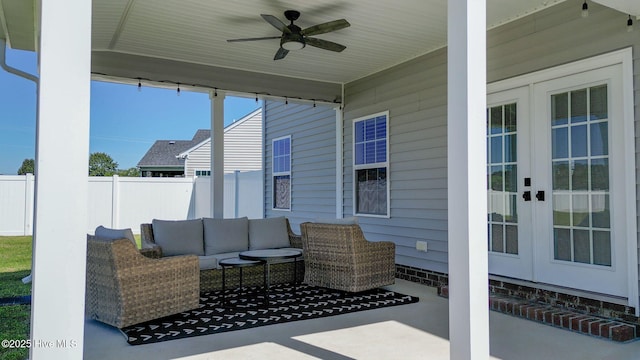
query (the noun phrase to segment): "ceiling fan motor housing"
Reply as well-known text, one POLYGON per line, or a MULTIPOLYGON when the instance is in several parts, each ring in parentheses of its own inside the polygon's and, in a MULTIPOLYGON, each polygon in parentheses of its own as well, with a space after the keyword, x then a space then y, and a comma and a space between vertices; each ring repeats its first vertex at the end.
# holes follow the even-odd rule
POLYGON ((303 35, 301 33, 301 28, 293 24, 291 24, 286 27, 290 29, 290 33, 283 33, 281 39, 280 46, 287 50, 298 50, 304 48, 306 45, 303 35))

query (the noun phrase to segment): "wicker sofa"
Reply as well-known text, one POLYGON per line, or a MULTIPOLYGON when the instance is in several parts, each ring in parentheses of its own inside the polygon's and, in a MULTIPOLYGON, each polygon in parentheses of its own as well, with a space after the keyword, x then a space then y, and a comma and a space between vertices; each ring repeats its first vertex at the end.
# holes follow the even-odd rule
MULTIPOLYGON (((155 220, 151 223, 141 224, 141 238, 142 250, 147 257, 162 258, 180 255, 175 249, 169 249, 177 242, 185 242, 185 231, 166 231, 167 226, 172 227, 189 226, 191 230, 196 229, 191 235, 193 242, 187 253, 198 255, 200 272, 200 291, 205 292, 222 289, 222 270, 217 261, 226 258, 237 257, 240 251, 270 248, 302 248, 301 237, 292 231, 289 222, 285 217, 280 218, 254 219, 241 218, 237 219, 204 219, 180 221, 169 221, 155 220), (202 232, 200 236, 197 231, 198 221, 202 224, 202 232), (197 237, 201 237, 198 244, 197 237)), ((270 265, 270 284, 286 283, 291 282, 295 274, 298 281, 302 281, 304 276, 304 265, 303 261, 298 261, 296 272, 289 260, 282 263, 275 263, 270 265)), ((264 269, 260 266, 243 268, 243 286, 262 285, 264 280, 264 269)), ((226 270, 226 282, 227 286, 239 283, 239 268, 231 268, 226 270)))
POLYGON ((86 299, 85 311, 87 317, 121 328, 197 308, 199 304, 199 270, 197 256, 184 256, 161 259, 151 259, 143 256, 129 239, 104 239, 88 235, 87 248, 86 299))
POLYGON ((301 223, 302 243, 304 253, 305 271, 304 282, 311 285, 352 292, 359 292, 395 283, 395 244, 387 241, 375 242, 367 241, 359 225, 355 224, 342 224, 310 223, 301 223))

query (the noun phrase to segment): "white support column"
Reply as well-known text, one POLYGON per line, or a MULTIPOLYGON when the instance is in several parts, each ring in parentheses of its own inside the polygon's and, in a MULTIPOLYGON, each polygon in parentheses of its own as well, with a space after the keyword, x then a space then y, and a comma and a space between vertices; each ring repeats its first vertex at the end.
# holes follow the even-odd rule
POLYGON ((336 190, 336 218, 340 219, 344 217, 343 210, 343 139, 343 114, 342 105, 334 109, 336 113, 336 149, 335 147, 336 155, 336 184, 335 182, 336 190))
POLYGON ((91 2, 84 0, 40 0, 39 5, 40 13, 39 64, 40 84, 38 93, 36 157, 34 241, 32 272, 33 276, 31 322, 31 359, 82 359, 83 353, 86 247, 88 184, 87 171, 89 152, 91 33, 91 2), (69 16, 69 9, 73 9, 73 16, 69 16))
POLYGON ((455 360, 466 359, 489 359, 488 286, 488 260, 486 216, 487 211, 486 176, 486 0, 448 0, 448 218, 449 316, 450 358, 455 360))
POLYGON ((224 218, 224 105, 225 93, 218 91, 210 93, 211 105, 211 162, 210 166, 211 172, 211 216, 214 218, 224 218))

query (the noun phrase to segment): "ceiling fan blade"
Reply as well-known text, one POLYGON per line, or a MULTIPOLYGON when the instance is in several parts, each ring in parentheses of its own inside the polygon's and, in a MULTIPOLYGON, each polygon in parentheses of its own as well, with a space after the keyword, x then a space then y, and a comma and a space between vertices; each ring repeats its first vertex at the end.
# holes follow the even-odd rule
POLYGON ((305 38, 306 45, 310 45, 319 48, 336 52, 340 52, 347 48, 346 47, 346 46, 326 40, 308 37, 309 38, 305 38))
POLYGON ((274 60, 279 60, 284 58, 289 52, 290 51, 283 48, 281 46, 276 53, 274 57, 274 60))
POLYGON ((227 40, 227 42, 240 42, 253 41, 262 40, 279 39, 282 37, 280 36, 273 36, 271 37, 265 37, 253 38, 249 38, 231 39, 227 40))
POLYGON ((261 14, 261 17, 270 24, 277 29, 284 33, 289 34, 291 33, 291 31, 281 20, 276 17, 272 15, 265 14, 261 14))
POLYGON ((301 31, 302 34, 306 36, 311 36, 339 30, 350 26, 350 23, 343 19, 339 19, 341 20, 336 20, 329 22, 316 25, 310 27, 301 31))

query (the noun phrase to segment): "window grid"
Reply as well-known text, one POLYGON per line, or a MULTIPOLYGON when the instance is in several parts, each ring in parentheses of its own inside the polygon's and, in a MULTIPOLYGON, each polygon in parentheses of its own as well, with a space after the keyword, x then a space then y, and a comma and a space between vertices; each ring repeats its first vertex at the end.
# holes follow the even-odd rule
POLYGON ((609 172, 607 93, 607 85, 601 85, 552 95, 552 143, 553 199, 554 259, 559 260, 605 266, 611 266, 611 248, 609 172))
POLYGON ((509 254, 518 255, 517 178, 517 103, 512 103, 493 107, 487 109, 487 169, 488 205, 489 209, 488 218, 488 251, 509 254))
POLYGON ((353 199, 354 205, 353 211, 355 215, 382 217, 389 217, 389 200, 388 149, 388 111, 353 120, 353 143, 354 195, 353 199))
POLYGON ((272 199, 272 208, 275 210, 290 210, 291 206, 291 136, 287 136, 272 140, 272 180, 273 184, 272 199))

